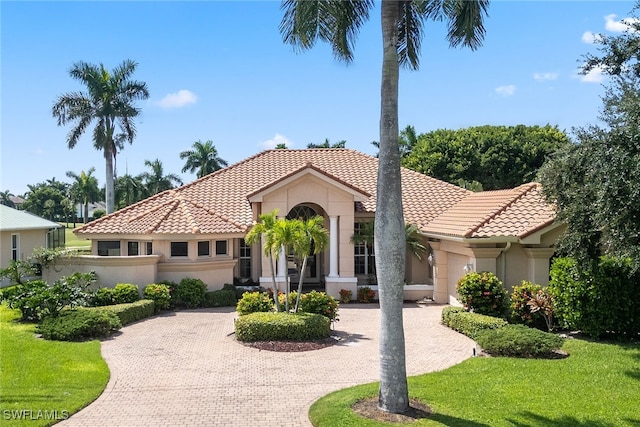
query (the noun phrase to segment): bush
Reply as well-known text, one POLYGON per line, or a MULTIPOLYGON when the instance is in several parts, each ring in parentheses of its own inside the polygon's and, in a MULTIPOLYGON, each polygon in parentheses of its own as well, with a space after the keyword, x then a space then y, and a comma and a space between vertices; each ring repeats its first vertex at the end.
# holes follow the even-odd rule
POLYGON ((272 298, 268 292, 245 292, 242 297, 238 302, 236 309, 241 316, 257 312, 270 312, 274 310, 274 303, 272 298))
POLYGON ((235 323, 235 332, 238 340, 250 342, 257 341, 287 340, 290 341, 308 341, 321 339, 329 337, 330 331, 330 320, 326 317, 318 314, 308 313, 259 313, 255 312, 238 318, 235 323))
POLYGON ((442 314, 442 323, 447 326, 473 339, 482 331, 488 329, 495 329, 503 327, 508 324, 504 319, 468 312, 458 307, 444 307, 442 314))
POLYGON ((223 289, 214 291, 206 292, 206 307, 235 307, 237 303, 235 289, 231 290, 227 289, 223 289))
POLYGON ((484 272, 480 273, 472 272, 464 275, 459 281, 457 285, 457 291, 459 295, 459 299, 466 309, 479 314, 496 317, 502 317, 506 312, 508 304, 508 297, 507 292, 504 288, 502 283, 492 272, 484 272))
POLYGON ((113 312, 101 309, 80 309, 76 310, 65 310, 57 316, 47 316, 37 328, 37 332, 41 333, 43 338, 51 340, 70 341, 74 341, 107 336, 121 328, 121 322, 117 315, 113 312))
POLYGON ((502 328, 485 330, 479 333, 476 339, 479 346, 488 353, 495 356, 524 357, 548 357, 561 348, 563 344, 563 339, 556 335, 545 332, 522 325, 508 325, 502 328))
POLYGON ((102 306, 111 305, 115 304, 114 288, 101 287, 96 290, 93 294, 91 298, 91 305, 96 306, 102 306))
MULTIPOLYGON (((294 310, 297 297, 298 294, 297 291, 291 291, 290 293, 289 291, 288 306, 290 311, 294 310)), ((280 292, 278 296, 279 303, 283 312, 285 309, 285 302, 286 296, 284 293, 280 292)))
POLYGON ((137 285, 131 284, 124 284, 118 283, 113 289, 114 304, 119 304, 132 303, 138 301, 140 298, 139 289, 137 285))
POLYGON ((164 285, 168 287, 170 296, 170 307, 176 307, 178 304, 178 300, 177 302, 179 284, 175 282, 167 280, 163 280, 165 281, 161 281, 157 282, 157 284, 162 285, 164 285))
POLYGON ((176 290, 176 301, 177 305, 187 308, 194 308, 205 307, 206 299, 207 286, 202 280, 194 278, 183 278, 181 281, 176 290))
POLYGON ((149 284, 144 288, 143 293, 143 297, 146 299, 153 300, 155 304, 155 311, 156 313, 162 310, 166 310, 170 308, 171 302, 170 291, 168 286, 164 284, 149 284))
POLYGON ((352 291, 347 289, 341 289, 339 292, 340 298, 340 302, 343 303, 348 303, 351 301, 352 295, 352 291))
POLYGON ((300 300, 300 308, 301 312, 319 314, 328 318, 332 321, 338 321, 338 303, 332 296, 328 295, 324 292, 311 291, 311 292, 301 295, 300 300))
POLYGON ((546 326, 545 320, 540 311, 532 312, 529 302, 537 293, 543 289, 541 285, 532 283, 524 279, 520 284, 513 287, 513 289, 510 300, 510 319, 512 323, 517 323, 543 330, 546 326))
POLYGON ((155 304, 153 300, 146 300, 141 300, 131 303, 120 304, 108 306, 92 308, 86 310, 100 310, 112 312, 118 317, 122 325, 125 325, 152 316, 155 312, 155 304))
POLYGON ((367 303, 372 302, 375 297, 375 292, 371 288, 367 286, 362 286, 364 287, 358 287, 357 295, 357 299, 359 303, 367 303))
POLYGON ((623 337, 636 337, 640 332, 640 305, 637 301, 640 290, 640 271, 633 271, 630 259, 602 257, 597 264, 578 266, 575 260, 570 258, 559 258, 554 261, 550 273, 551 279, 549 288, 554 300, 556 318, 563 328, 580 330, 586 334, 598 338, 610 333, 623 337))

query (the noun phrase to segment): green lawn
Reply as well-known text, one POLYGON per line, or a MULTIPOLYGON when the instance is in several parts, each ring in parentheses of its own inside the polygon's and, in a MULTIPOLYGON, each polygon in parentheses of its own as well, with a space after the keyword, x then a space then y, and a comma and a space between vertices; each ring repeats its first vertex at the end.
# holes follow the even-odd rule
POLYGON ((45 426, 54 423, 53 418, 61 419, 80 410, 98 397, 104 389, 109 379, 109 370, 100 353, 100 343, 95 341, 76 343, 48 341, 36 338, 34 334, 35 325, 15 322, 19 317, 19 311, 8 309, 5 304, 0 304, 0 426, 45 426))
MULTIPOLYGON (((431 407, 433 414, 428 418, 414 422, 411 426, 452 426, 479 427, 483 426, 554 427, 591 427, 640 426, 640 345, 604 344, 572 339, 566 341, 563 349, 571 354, 568 358, 557 360, 537 360, 506 358, 473 358, 446 370, 409 378, 409 393, 431 407)), ((315 426, 371 426, 392 425, 365 420, 352 412, 349 405, 363 398, 377 395, 377 384, 368 384, 338 391, 322 398, 313 404, 310 411, 310 418, 315 426)))
MULTIPOLYGON (((73 232, 73 223, 66 223, 62 222, 61 225, 65 226, 65 247, 70 248, 77 249, 83 251, 87 250, 90 251, 91 247, 91 241, 84 239, 78 239, 73 232)), ((82 223, 76 223, 76 228, 77 228, 83 225, 82 223)))

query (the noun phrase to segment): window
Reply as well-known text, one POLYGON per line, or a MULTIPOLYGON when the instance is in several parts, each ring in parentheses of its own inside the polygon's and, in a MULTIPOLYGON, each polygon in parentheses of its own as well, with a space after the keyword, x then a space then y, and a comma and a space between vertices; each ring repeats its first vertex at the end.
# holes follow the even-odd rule
POLYGON ((201 257, 208 257, 211 255, 210 246, 210 241, 198 241, 198 256, 201 257))
POLYGON ((146 255, 152 255, 153 253, 153 246, 152 242, 146 242, 146 255))
POLYGON ((14 262, 19 260, 19 250, 20 252, 19 245, 19 235, 17 234, 12 234, 11 237, 11 258, 14 262))
POLYGON ((120 256, 120 241, 98 241, 98 256, 120 256))
POLYGON ((239 274, 240 278, 251 278, 251 246, 246 243, 244 239, 240 239, 239 250, 239 274))
MULTIPOLYGON (((373 247, 374 246, 367 242, 361 242, 363 243, 354 244, 354 269, 356 275, 364 275, 375 274, 375 257, 373 247)), ((359 234, 363 231, 365 223, 354 223, 354 234, 359 234)))
POLYGON ((188 242, 171 242, 171 257, 187 257, 188 255, 188 242))
POLYGON ((135 256, 139 255, 139 242, 135 241, 131 241, 127 242, 127 252, 129 256, 135 256))
POLYGON ((222 255, 226 255, 228 254, 227 247, 227 241, 225 240, 219 240, 215 242, 215 247, 216 253, 215 251, 216 256, 222 255))

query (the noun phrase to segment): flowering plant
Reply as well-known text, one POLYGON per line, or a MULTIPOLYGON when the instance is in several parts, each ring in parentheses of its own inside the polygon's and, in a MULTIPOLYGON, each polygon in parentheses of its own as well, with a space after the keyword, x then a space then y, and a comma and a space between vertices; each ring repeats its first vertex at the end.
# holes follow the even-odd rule
POLYGON ((351 299, 352 295, 352 290, 342 289, 339 291, 340 297, 340 302, 343 303, 349 303, 351 299))

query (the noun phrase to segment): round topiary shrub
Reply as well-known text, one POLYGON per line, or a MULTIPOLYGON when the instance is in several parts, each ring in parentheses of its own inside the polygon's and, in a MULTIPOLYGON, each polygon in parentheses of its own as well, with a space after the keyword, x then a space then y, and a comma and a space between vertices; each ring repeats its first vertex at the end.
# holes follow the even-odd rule
POLYGON ((47 316, 37 328, 37 332, 41 333, 44 338, 50 340, 71 341, 75 341, 107 336, 121 328, 122 324, 117 314, 112 311, 101 309, 81 309, 77 310, 64 310, 57 316, 47 316))
POLYGON ((532 283, 524 279, 520 284, 513 287, 510 299, 510 319, 512 323, 517 323, 543 330, 546 329, 546 323, 544 317, 540 311, 532 312, 529 302, 544 288, 541 285, 532 283))
POLYGON ((501 328, 484 330, 477 335, 476 341, 481 348, 488 353, 494 356, 525 357, 550 357, 563 346, 563 339, 559 336, 522 325, 507 325, 501 328))
POLYGON ((261 341, 310 341, 322 339, 329 337, 330 333, 330 320, 326 317, 318 314, 308 313, 290 313, 278 312, 262 313, 256 312, 241 317, 236 320, 235 327, 236 338, 240 341, 250 342, 261 341))
POLYGON ((466 309, 476 313, 494 317, 503 317, 507 311, 508 303, 508 295, 501 281, 491 272, 472 272, 464 275, 459 281, 457 285, 457 290, 460 301, 466 309))
POLYGON ((237 312, 242 316, 252 313, 261 312, 270 312, 274 310, 274 303, 272 297, 266 292, 245 292, 242 297, 238 302, 236 308, 237 312))
POLYGON ((140 297, 138 286, 133 284, 126 284, 118 283, 113 289, 113 295, 114 303, 117 304, 132 303, 138 301, 140 297))
POLYGON ((150 299, 154 301, 155 305, 155 311, 158 312, 161 310, 166 310, 170 308, 171 300, 169 286, 162 284, 148 284, 144 289, 143 294, 145 299, 150 299))
POLYGON ((183 278, 181 281, 176 291, 177 295, 177 304, 186 308, 195 308, 204 307, 206 303, 206 297, 207 285, 202 280, 194 278, 183 278))

